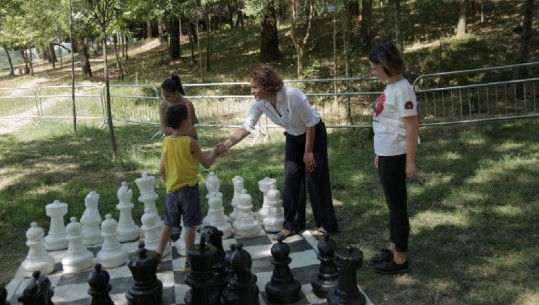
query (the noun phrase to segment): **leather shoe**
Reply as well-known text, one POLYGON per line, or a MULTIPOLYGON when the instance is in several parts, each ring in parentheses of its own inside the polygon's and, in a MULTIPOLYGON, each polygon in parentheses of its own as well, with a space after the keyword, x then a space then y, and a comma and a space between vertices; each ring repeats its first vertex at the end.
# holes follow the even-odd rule
POLYGON ((378 273, 385 274, 398 274, 405 273, 409 272, 409 265, 408 261, 406 261, 402 264, 398 264, 392 259, 390 260, 373 264, 374 271, 378 273))
POLYGON ((393 253, 391 250, 387 249, 381 249, 381 252, 377 255, 371 258, 369 262, 370 266, 371 265, 387 261, 391 260, 393 257, 393 253))

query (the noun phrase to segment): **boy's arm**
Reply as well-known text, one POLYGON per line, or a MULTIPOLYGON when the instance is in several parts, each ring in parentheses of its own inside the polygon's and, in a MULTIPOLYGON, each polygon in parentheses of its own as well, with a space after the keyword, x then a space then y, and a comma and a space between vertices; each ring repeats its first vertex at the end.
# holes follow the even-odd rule
POLYGON ((209 169, 213 163, 217 156, 217 146, 213 149, 207 157, 204 154, 201 150, 201 149, 197 141, 192 140, 191 143, 191 151, 205 169, 209 169))
POLYGON ((163 179, 166 184, 166 177, 165 164, 164 155, 162 151, 160 161, 160 172, 161 176, 163 179))

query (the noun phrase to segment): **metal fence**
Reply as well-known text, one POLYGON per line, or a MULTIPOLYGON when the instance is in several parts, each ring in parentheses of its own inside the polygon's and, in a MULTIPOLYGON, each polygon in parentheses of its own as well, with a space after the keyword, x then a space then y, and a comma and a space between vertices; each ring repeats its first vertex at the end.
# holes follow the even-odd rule
MULTIPOLYGON (((520 80, 512 80, 511 70, 524 65, 509 65, 489 68, 428 74, 422 75, 413 82, 419 105, 419 117, 421 125, 431 125, 461 123, 485 120, 506 119, 538 115, 539 73, 530 73, 533 77, 520 80)), ((306 92, 311 102, 320 111, 328 128, 353 128, 370 127, 372 118, 372 104, 384 88, 375 78, 339 78, 341 79, 285 80, 286 85, 297 87, 306 92)), ((235 127, 241 124, 252 100, 248 83, 242 82, 228 83, 188 84, 184 86, 195 106, 201 127, 235 127)), ((0 120, 17 119, 31 119, 42 122, 46 119, 73 119, 73 105, 70 86, 44 86, 36 89, 26 88, 0 88, 0 120)), ((110 90, 112 116, 115 121, 159 125, 158 105, 161 99, 159 89, 152 85, 111 85, 110 90)), ((96 120, 106 127, 105 90, 103 85, 76 85, 75 90, 75 110, 78 119, 96 120)), ((263 117, 260 126, 260 130, 275 127, 263 117)), ((539 69, 539 62, 524 64, 527 68, 539 69)))

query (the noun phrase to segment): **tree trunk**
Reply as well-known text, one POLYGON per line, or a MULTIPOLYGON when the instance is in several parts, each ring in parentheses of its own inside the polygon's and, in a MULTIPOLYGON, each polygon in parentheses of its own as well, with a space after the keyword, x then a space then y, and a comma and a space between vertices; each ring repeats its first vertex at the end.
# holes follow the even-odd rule
MULTIPOLYGON (((206 71, 211 71, 211 27, 211 15, 207 12, 207 26, 208 24, 206 31, 207 36, 206 43, 206 71)), ((208 12, 208 6, 207 8, 206 6, 206 11, 208 12)))
POLYGON ((299 13, 300 9, 299 4, 299 0, 294 0, 291 6, 292 8, 291 36, 294 46, 296 50, 297 60, 297 75, 299 79, 302 75, 304 70, 304 64, 303 62, 305 45, 307 44, 310 34, 311 27, 314 14, 314 9, 313 0, 307 0, 307 8, 308 12, 307 21, 308 21, 306 30, 302 39, 298 38, 299 32, 298 34, 297 24, 299 20, 303 20, 305 18, 300 17, 299 13))
POLYGON ((361 23, 361 28, 360 33, 362 45, 364 49, 369 49, 373 46, 372 27, 372 0, 362 0, 361 23))
POLYGON ((47 58, 49 63, 52 64, 53 68, 54 70, 55 68, 55 63, 57 62, 57 58, 55 53, 54 46, 52 43, 50 43, 45 46, 47 58))
POLYGON ((147 37, 145 38, 150 38, 148 39, 154 38, 153 31, 152 21, 151 20, 147 20, 146 27, 146 31, 147 35, 146 35, 147 37))
POLYGON ((89 59, 88 48, 83 37, 81 35, 77 34, 76 36, 75 34, 75 42, 78 52, 81 63, 81 67, 83 74, 84 78, 93 77, 89 59))
POLYGON ((456 37, 464 37, 466 30, 467 9, 467 4, 468 0, 460 0, 459 18, 457 26, 456 37))
POLYGON ((179 60, 181 58, 180 41, 180 34, 179 21, 178 17, 174 16, 170 18, 169 26, 170 42, 169 48, 170 56, 170 60, 173 61, 179 60))
POLYGON ((6 54, 8 61, 10 69, 10 71, 9 75, 15 75, 12 60, 7 47, 5 46, 6 45, 2 46, 6 54))
MULTIPOLYGON (((532 35, 532 25, 534 5, 534 0, 526 0, 523 12, 522 25, 522 30, 520 40, 520 45, 519 50, 516 57, 516 64, 520 64, 525 63, 529 61, 529 56, 530 42, 532 35)), ((513 75, 513 79, 524 79, 528 77, 528 73, 526 67, 521 67, 514 68, 513 75)), ((523 87, 521 84, 517 86, 517 96, 522 97, 523 95, 523 87)))
POLYGON ((120 80, 124 80, 124 70, 123 66, 119 52, 118 47, 118 35, 116 32, 113 36, 113 41, 115 53, 117 69, 118 71, 118 79, 120 80))
POLYGON ((198 41, 198 40, 194 22, 189 22, 188 30, 188 34, 190 46, 191 54, 191 59, 192 63, 197 64, 198 64, 195 54, 195 47, 198 41))
POLYGON ((278 34, 277 25, 276 12, 273 0, 268 0, 266 3, 266 7, 264 13, 263 20, 261 26, 261 34, 260 57, 260 61, 264 63, 276 60, 283 58, 279 49, 278 34))
POLYGON ((394 9, 395 29, 395 43, 398 48, 403 52, 404 51, 404 47, 403 40, 401 35, 400 26, 400 19, 401 11, 400 0, 394 0, 394 9))
POLYGON ((159 39, 161 43, 168 43, 169 34, 168 31, 165 20, 162 18, 160 18, 158 22, 158 25, 159 39))
POLYGON ((117 149, 115 137, 114 128, 112 117, 111 104, 110 88, 110 84, 108 70, 107 48, 106 41, 106 29, 102 29, 103 41, 104 74, 105 80, 105 92, 106 104, 107 118, 107 122, 109 129, 109 134, 111 142, 111 146, 113 153, 113 157, 116 158, 117 154, 117 149))

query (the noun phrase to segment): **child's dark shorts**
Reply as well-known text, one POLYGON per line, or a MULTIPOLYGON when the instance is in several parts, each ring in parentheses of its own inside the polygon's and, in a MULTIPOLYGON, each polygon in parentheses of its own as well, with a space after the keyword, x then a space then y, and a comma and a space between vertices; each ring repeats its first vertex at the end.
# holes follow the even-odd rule
POLYGON ((197 184, 193 186, 186 186, 179 189, 172 193, 166 195, 164 224, 168 226, 175 227, 180 226, 180 219, 183 219, 183 226, 188 227, 196 227, 202 223, 201 218, 200 200, 199 189, 199 185, 197 184))

